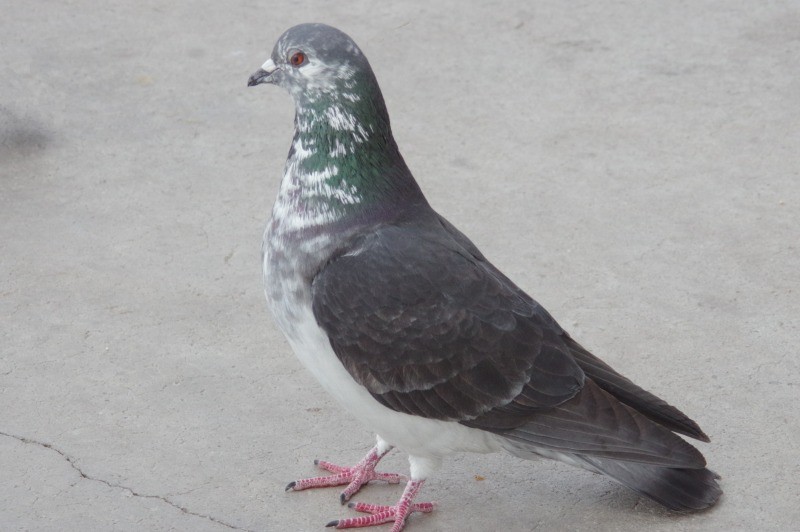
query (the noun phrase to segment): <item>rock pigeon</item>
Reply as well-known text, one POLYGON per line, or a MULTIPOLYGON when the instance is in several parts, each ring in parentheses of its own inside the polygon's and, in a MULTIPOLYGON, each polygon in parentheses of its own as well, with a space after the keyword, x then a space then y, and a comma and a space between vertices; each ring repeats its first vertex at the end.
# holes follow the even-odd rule
POLYGON ((316 461, 333 475, 293 481, 286 491, 337 485, 346 486, 340 497, 343 504, 372 479, 406 484, 397 505, 349 504, 363 515, 339 519, 327 524, 338 529, 392 523, 392 532, 402 531, 410 513, 433 511, 434 503, 415 501, 419 491, 447 455, 458 452, 507 452, 521 458, 547 457, 601 473, 675 511, 699 510, 713 505, 723 492, 701 453, 676 433, 708 442, 699 426, 676 408, 632 383, 575 341, 545 309, 494 266, 461 231, 432 209, 403 159, 394 140, 385 103, 368 60, 349 35, 325 24, 301 24, 286 31, 278 40, 269 59, 249 78, 248 86, 270 83, 288 90, 295 103, 295 131, 279 191, 262 243, 265 293, 275 318, 299 360, 343 407, 377 433, 377 444, 352 468, 316 461), (376 465, 394 445, 409 455, 410 475, 376 472, 376 465))

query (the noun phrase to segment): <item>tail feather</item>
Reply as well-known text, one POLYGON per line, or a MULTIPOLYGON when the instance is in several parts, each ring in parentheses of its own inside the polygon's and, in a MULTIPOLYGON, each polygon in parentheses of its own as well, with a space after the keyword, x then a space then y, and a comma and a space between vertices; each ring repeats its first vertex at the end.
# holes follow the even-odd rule
MULTIPOLYGON (((543 449, 582 456, 595 456, 615 460, 657 464, 662 467, 699 468, 704 467, 706 463, 702 454, 686 441, 661 425, 654 422, 620 401, 587 378, 582 391, 574 398, 553 408, 538 411, 523 425, 500 433, 508 440, 514 442, 518 447, 535 449, 537 453, 543 449)), ((489 424, 493 419, 491 413, 462 424, 492 430, 489 424)))
POLYGON ((555 407, 534 412, 524 424, 510 430, 496 430, 490 424, 494 418, 486 416, 462 424, 495 431, 503 436, 503 446, 514 455, 524 458, 539 456, 558 460, 603 474, 674 511, 684 512, 704 509, 713 505, 722 494, 717 475, 705 467, 706 461, 700 452, 666 427, 655 422, 616 398, 588 378, 581 392, 574 398, 555 407))
POLYGON ((717 481, 721 477, 707 468, 693 469, 660 467, 648 464, 620 461, 596 457, 582 456, 574 456, 577 462, 582 462, 586 468, 606 475, 635 491, 657 502, 674 511, 685 512, 705 509, 715 504, 723 492, 717 481))

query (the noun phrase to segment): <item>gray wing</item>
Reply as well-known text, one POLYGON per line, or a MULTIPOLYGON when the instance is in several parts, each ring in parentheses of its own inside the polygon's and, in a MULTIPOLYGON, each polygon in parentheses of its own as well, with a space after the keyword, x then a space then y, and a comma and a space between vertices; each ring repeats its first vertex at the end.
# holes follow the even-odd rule
MULTIPOLYGON (((707 442, 709 438, 694 421, 679 410, 658 397, 641 388, 605 363, 572 339, 566 332, 562 331, 558 325, 540 306, 539 313, 546 315, 546 319, 552 328, 561 332, 563 342, 568 346, 569 351, 586 375, 603 390, 636 411, 670 430, 707 442)), ((485 265, 494 275, 503 279, 509 286, 514 284, 486 260, 470 240, 445 219, 439 216, 439 221, 445 230, 462 246, 485 265)), ((500 417, 505 417, 509 426, 508 411, 504 416, 495 415, 492 421, 496 427, 502 424, 500 417)), ((539 305, 520 289, 515 287, 517 294, 533 304, 539 305)))
POLYGON ((352 250, 328 263, 312 281, 313 313, 330 338, 333 349, 351 375, 381 403, 397 411, 437 419, 459 421, 472 419, 519 398, 532 408, 548 408, 574 397, 583 386, 584 376, 550 319, 537 304, 517 294, 516 287, 495 276, 438 225, 431 227, 387 225, 354 245, 352 250))
POLYGON ((355 380, 367 388, 380 403, 399 412, 460 423, 503 435, 523 447, 650 463, 673 467, 703 467, 704 459, 697 450, 656 421, 652 412, 639 412, 637 401, 646 406, 650 396, 584 351, 575 359, 578 347, 545 310, 487 262, 464 236, 441 221, 426 225, 388 225, 351 244, 347 252, 326 264, 312 281, 313 312, 339 359, 355 380), (624 382, 640 394, 625 402, 608 391, 609 384, 624 382), (600 378, 598 384, 586 377, 587 373, 600 378))

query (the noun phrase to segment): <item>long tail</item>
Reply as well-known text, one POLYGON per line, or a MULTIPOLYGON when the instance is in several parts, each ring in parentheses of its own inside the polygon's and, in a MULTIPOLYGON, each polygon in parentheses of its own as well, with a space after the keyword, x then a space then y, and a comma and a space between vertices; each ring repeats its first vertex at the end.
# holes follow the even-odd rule
POLYGON ((671 510, 684 512, 704 509, 714 505, 722 494, 722 490, 717 482, 720 476, 707 468, 697 469, 673 468, 587 456, 573 455, 574 459, 588 469, 607 475, 631 489, 658 502, 671 510))
POLYGON ((706 468, 706 460, 699 451, 669 429, 621 401, 588 378, 581 392, 574 398, 555 407, 537 412, 529 418, 525 424, 502 433, 506 449, 513 454, 525 458, 532 458, 537 455, 565 462, 603 474, 675 511, 688 511, 704 509, 714 504, 722 493, 715 473, 706 468))

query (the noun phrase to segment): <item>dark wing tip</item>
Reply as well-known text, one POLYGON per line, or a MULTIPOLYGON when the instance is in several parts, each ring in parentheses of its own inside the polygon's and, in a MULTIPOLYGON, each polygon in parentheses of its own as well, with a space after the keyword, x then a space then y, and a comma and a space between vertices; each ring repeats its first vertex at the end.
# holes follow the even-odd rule
POLYGON ((616 371, 571 338, 565 337, 573 356, 585 373, 604 390, 612 394, 618 399, 647 417, 673 431, 707 443, 711 440, 701 429, 698 424, 678 409, 651 393, 643 389, 616 371))

